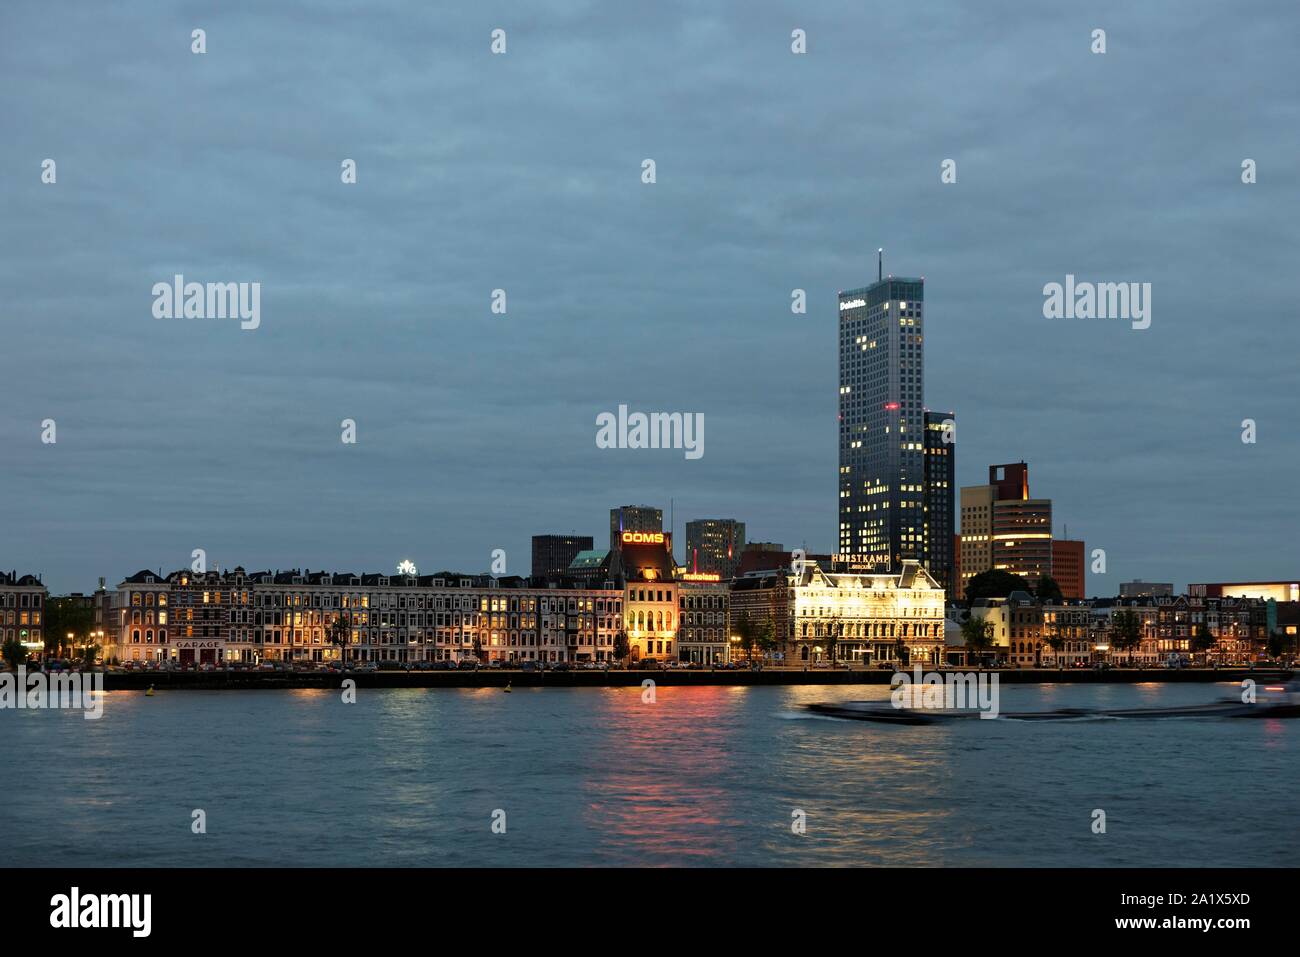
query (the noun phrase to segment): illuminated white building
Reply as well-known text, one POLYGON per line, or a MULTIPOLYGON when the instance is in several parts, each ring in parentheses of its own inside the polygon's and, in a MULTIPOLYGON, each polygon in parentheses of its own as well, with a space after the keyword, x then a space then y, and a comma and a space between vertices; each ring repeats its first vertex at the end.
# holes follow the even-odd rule
POLYGON ((788 637, 783 643, 784 663, 792 666, 831 659, 831 637, 835 638, 834 659, 858 665, 897 661, 900 644, 906 648, 909 664, 940 663, 944 644, 944 591, 917 561, 904 561, 896 573, 846 572, 827 573, 814 563, 804 568, 801 574, 787 573, 788 637))

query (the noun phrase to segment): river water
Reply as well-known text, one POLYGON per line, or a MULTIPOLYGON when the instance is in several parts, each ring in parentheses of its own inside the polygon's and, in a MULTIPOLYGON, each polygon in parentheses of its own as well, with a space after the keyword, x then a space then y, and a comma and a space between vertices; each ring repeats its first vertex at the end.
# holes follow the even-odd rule
MULTIPOLYGON (((1245 866, 1293 864, 1291 840, 1300 806, 1300 721, 1203 719, 955 722, 936 726, 899 727, 812 717, 801 709, 805 702, 887 698, 884 686, 658 688, 654 703, 643 702, 642 689, 359 690, 355 705, 324 691, 108 692, 100 721, 65 711, 0 711, 0 864, 25 866, 204 865, 548 866, 553 865, 1245 866), (193 834, 194 811, 203 810, 207 833, 193 834), (1095 809, 1105 812, 1105 834, 1094 833, 1095 809)), ((1143 707, 1204 702, 1234 693, 1225 685, 1060 685, 1003 685, 1003 712, 1068 707, 1143 707)))

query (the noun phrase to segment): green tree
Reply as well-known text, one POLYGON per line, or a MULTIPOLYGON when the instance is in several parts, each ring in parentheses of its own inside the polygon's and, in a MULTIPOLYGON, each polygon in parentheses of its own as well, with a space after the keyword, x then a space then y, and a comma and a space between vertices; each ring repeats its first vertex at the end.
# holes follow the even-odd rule
POLYGON ((989 619, 970 614, 960 625, 960 631, 968 653, 972 653, 978 656, 983 656, 993 647, 995 627, 989 619))
POLYGON ((1267 641, 1267 649, 1269 656, 1275 660, 1280 660, 1293 655, 1295 643, 1295 637, 1275 630, 1270 632, 1267 641))
POLYGON ((896 668, 906 669, 910 663, 910 653, 907 645, 903 638, 897 637, 893 647, 896 664, 896 668))
POLYGON ((614 659, 623 665, 630 653, 630 643, 625 630, 620 628, 614 637, 613 652, 614 659))
POLYGON ((1058 667, 1062 666, 1067 643, 1065 627, 1061 623, 1059 613, 1057 620, 1048 627, 1044 628, 1046 642, 1051 648, 1056 658, 1058 667))
POLYGON ((69 597, 50 598, 46 603, 43 618, 43 634, 46 654, 72 653, 69 645, 74 647, 87 639, 94 626, 94 611, 69 597), (73 636, 70 643, 67 636, 70 632, 73 636))
POLYGON ((15 638, 5 640, 0 651, 8 666, 15 669, 27 660, 27 650, 19 640, 15 638))
POLYGON ((836 666, 838 649, 844 626, 840 618, 834 617, 826 625, 826 632, 824 641, 828 658, 832 668, 836 666))
POLYGON ((758 636, 758 626, 750 617, 747 612, 742 612, 735 621, 734 626, 735 633, 739 640, 738 644, 745 653, 746 660, 751 663, 754 649, 758 636))
POLYGON ((329 644, 339 648, 339 657, 341 662, 347 662, 347 648, 350 643, 352 631, 350 615, 341 612, 330 624, 327 631, 327 639, 329 644))
POLYGON ((1201 654, 1204 663, 1208 652, 1215 644, 1215 639, 1206 625, 1202 623, 1197 628, 1190 641, 1190 647, 1194 654, 1201 654))
POLYGON ((773 624, 770 620, 765 620, 757 626, 753 641, 754 645, 762 655, 762 663, 766 662, 767 657, 776 647, 773 624))
POLYGON ((1041 603, 1059 604, 1065 600, 1059 585, 1053 577, 1045 575, 1041 577, 1034 595, 1041 603))
POLYGON ((1142 625, 1141 620, 1135 612, 1128 610, 1121 610, 1113 614, 1110 622, 1109 637, 1111 647, 1118 650, 1127 652, 1127 656, 1131 662, 1132 650, 1140 646, 1142 639, 1142 625))
POLYGON ((1032 589, 1023 577, 1001 570, 994 569, 979 573, 971 578, 967 586, 965 597, 967 608, 970 608, 975 600, 987 598, 1007 598, 1011 592, 1019 590, 1032 593, 1032 589))

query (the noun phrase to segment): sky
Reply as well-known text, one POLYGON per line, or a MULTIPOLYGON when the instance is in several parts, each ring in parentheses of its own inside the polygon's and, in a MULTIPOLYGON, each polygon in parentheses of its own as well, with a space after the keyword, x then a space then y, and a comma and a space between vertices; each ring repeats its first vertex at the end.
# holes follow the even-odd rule
POLYGON ((575 531, 607 542, 609 507, 672 504, 678 538, 693 517, 737 517, 750 538, 831 552, 837 539, 837 292, 873 281, 880 246, 888 273, 926 277, 925 405, 956 414, 958 485, 983 484, 989 464, 1027 460, 1033 496, 1052 498, 1057 529, 1106 552, 1107 574, 1088 576, 1090 594, 1115 595, 1119 582, 1293 579, 1300 571, 1296 518, 1297 248, 1300 10, 1291 2, 1015 3, 471 3, 9 3, 0 17, 0 568, 42 574, 52 592, 86 591, 144 568, 178 569, 201 547, 211 566, 386 571, 408 557, 423 570, 486 571, 499 547, 511 574, 528 574, 531 534, 575 531), (1087 281, 1151 283, 1151 324, 1043 317, 1044 286, 1070 274, 1087 281), (178 273, 195 282, 260 282, 260 327, 219 319, 155 319, 153 287, 178 273), (597 448, 596 416, 618 409, 703 414, 705 451, 597 448), (807 314, 791 312, 793 289, 806 290, 807 314), (1242 183, 1242 160, 1255 160, 1257 182, 1242 183), (505 30, 506 53, 491 52, 492 30, 505 30), (941 182, 943 160, 956 161, 956 183, 941 182), (807 53, 791 52, 793 30, 805 31, 807 53), (493 289, 505 290, 506 313, 492 312, 493 289), (356 422, 356 443, 342 442, 343 419, 356 422), (345 159, 356 161, 356 183, 341 182, 345 159), (192 53, 194 29, 205 30, 206 53, 192 53), (42 183, 43 160, 54 159, 56 182, 42 183))

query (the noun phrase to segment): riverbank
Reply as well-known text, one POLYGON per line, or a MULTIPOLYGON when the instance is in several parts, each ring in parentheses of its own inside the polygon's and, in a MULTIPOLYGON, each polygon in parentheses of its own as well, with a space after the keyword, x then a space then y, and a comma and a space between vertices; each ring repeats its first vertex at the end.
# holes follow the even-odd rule
MULTIPOLYGON (((338 689, 344 679, 352 679, 361 688, 431 688, 532 687, 595 687, 638 686, 648 679, 663 687, 711 686, 856 685, 889 685, 894 671, 809 670, 771 668, 758 671, 728 670, 593 670, 530 672, 501 669, 484 669, 476 671, 386 671, 346 673, 233 671, 229 672, 110 672, 104 675, 106 690, 143 690, 152 686, 157 690, 297 689, 338 689)), ((1123 683, 1189 683, 1238 682, 1249 677, 1260 683, 1288 678, 1291 671, 1268 670, 1188 668, 1184 669, 1110 669, 1102 672, 1090 669, 989 669, 982 673, 997 674, 1001 683, 1016 684, 1066 683, 1073 684, 1123 683)))

